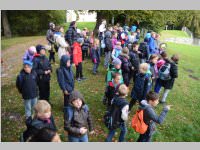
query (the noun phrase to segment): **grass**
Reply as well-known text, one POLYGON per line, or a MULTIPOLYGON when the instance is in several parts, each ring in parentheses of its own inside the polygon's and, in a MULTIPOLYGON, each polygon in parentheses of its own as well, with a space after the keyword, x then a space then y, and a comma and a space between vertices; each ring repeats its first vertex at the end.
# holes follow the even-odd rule
POLYGON ((179 30, 165 30, 161 31, 160 35, 161 33, 161 41, 164 37, 165 39, 168 38, 190 38, 186 32, 179 30))
POLYGON ((1 41, 1 50, 6 50, 4 49, 8 48, 13 45, 24 43, 29 42, 33 40, 38 39, 38 36, 29 36, 27 37, 21 37, 7 38, 2 38, 1 41))
MULTIPOLYGON (((157 126, 157 131, 153 138, 153 141, 162 142, 200 142, 200 105, 199 100, 200 86, 200 82, 190 77, 189 75, 200 79, 200 67, 198 64, 200 56, 200 50, 198 46, 193 46, 181 44, 168 43, 168 52, 169 56, 176 53, 180 54, 179 71, 179 76, 176 80, 173 90, 171 90, 167 99, 167 103, 173 105, 172 109, 169 112, 163 124, 157 126)), ((95 127, 96 134, 89 137, 90 141, 95 142, 103 142, 108 132, 103 123, 102 120, 105 110, 105 106, 102 104, 101 99, 103 95, 105 86, 104 81, 106 72, 103 66, 103 57, 102 62, 99 68, 99 74, 95 77, 91 72, 92 68, 92 64, 90 60, 85 61, 83 64, 83 73, 88 79, 85 81, 79 83, 75 82, 75 88, 81 91, 83 94, 92 114, 95 127)), ((15 77, 10 84, 4 85, 1 89, 1 107, 2 115, 1 117, 2 141, 18 141, 20 133, 25 129, 24 120, 24 108, 22 99, 15 87, 15 77)), ((63 96, 57 82, 55 70, 58 66, 53 65, 53 72, 51 80, 51 101, 53 105, 53 112, 58 131, 63 141, 66 141, 66 137, 67 135, 63 129, 63 114, 62 110, 63 106, 63 96)), ((131 128, 131 119, 138 106, 134 106, 129 118, 128 127, 128 133, 126 137, 126 141, 136 141, 139 135, 131 128)), ((155 112, 160 113, 162 109, 162 105, 158 105, 155 112)), ((119 135, 118 131, 116 136, 112 141, 116 141, 119 135)), ((129 96, 127 100, 131 100, 129 96)), ((132 88, 132 84, 129 86, 132 88)))
MULTIPOLYGON (((95 29, 96 22, 77 22, 77 28, 78 28, 82 30, 83 30, 83 28, 87 27, 89 31, 93 31, 94 27, 95 29)), ((70 23, 68 23, 64 24, 65 31, 66 30, 67 30, 69 26, 70 23)))

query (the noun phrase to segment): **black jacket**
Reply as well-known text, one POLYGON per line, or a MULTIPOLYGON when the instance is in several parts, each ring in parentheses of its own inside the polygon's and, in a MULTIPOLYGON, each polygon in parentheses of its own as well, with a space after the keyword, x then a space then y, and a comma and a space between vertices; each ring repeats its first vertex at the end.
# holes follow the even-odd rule
POLYGON ((78 37, 77 32, 75 27, 71 26, 70 26, 65 35, 65 39, 69 44, 71 47, 75 41, 76 41, 78 37))
POLYGON ((175 78, 178 78, 178 67, 176 63, 172 61, 166 60, 165 59, 166 63, 170 63, 171 65, 170 71, 171 79, 169 80, 164 80, 166 81, 159 79, 158 79, 161 85, 166 89, 172 89, 175 81, 175 78))
POLYGON ((65 108, 64 117, 64 129, 69 132, 67 133, 70 135, 78 137, 83 136, 80 133, 80 128, 83 127, 89 128, 89 131, 92 131, 93 129, 93 125, 91 116, 89 111, 87 105, 84 104, 84 101, 83 104, 81 108, 79 109, 72 107, 74 106, 69 106, 65 108))
POLYGON ((48 121, 37 119, 38 118, 33 119, 31 123, 29 124, 27 129, 23 134, 24 140, 26 141, 30 139, 32 139, 30 138, 37 134, 39 130, 46 127, 47 128, 51 129, 55 131, 57 130, 54 120, 53 116, 51 116, 50 119, 50 123, 46 122, 48 121))
POLYGON ((47 74, 46 76, 45 71, 50 70, 52 71, 52 68, 50 63, 47 57, 45 56, 40 56, 42 55, 35 57, 33 60, 33 70, 37 73, 39 82, 41 80, 45 81, 49 81, 50 79, 50 74, 47 74))
POLYGON ((57 80, 61 89, 64 91, 66 91, 67 90, 70 94, 74 89, 74 77, 71 65, 70 67, 66 67, 66 64, 68 60, 69 60, 71 59, 67 56, 62 56, 60 62, 60 68, 57 69, 57 80))
POLYGON ((82 46, 82 51, 87 51, 90 47, 90 43, 89 39, 84 39, 84 42, 82 46))
POLYGON ((134 71, 138 71, 139 69, 139 64, 140 64, 139 60, 139 56, 137 52, 132 50, 129 52, 130 61, 133 67, 134 67, 134 71))
POLYGON ((105 36, 105 44, 106 46, 104 51, 107 52, 112 51, 113 50, 112 43, 112 33, 110 31, 106 31, 105 36))
POLYGON ((38 80, 36 72, 32 70, 30 74, 26 73, 23 69, 17 77, 16 84, 17 90, 21 93, 24 100, 35 98, 38 96, 37 82, 38 80))

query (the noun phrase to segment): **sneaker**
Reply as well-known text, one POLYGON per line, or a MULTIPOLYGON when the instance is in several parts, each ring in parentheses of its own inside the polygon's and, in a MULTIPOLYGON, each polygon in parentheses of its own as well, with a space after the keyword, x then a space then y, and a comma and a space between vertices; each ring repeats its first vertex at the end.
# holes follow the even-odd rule
POLYGON ((84 77, 81 77, 80 80, 86 80, 88 78, 84 77))
POLYGON ((93 72, 94 75, 98 74, 96 73, 98 72, 93 72))
POLYGON ((76 78, 76 79, 79 83, 81 80, 80 78, 76 78))

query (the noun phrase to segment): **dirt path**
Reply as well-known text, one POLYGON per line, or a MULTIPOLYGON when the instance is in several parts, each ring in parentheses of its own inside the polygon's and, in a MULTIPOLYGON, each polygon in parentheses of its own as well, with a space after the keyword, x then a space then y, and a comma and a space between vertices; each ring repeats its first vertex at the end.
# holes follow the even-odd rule
POLYGON ((32 45, 43 44, 47 44, 45 37, 37 37, 39 38, 33 41, 28 42, 21 44, 14 45, 2 51, 1 52, 1 57, 3 61, 1 65, 1 84, 2 86, 6 84, 11 84, 9 83, 15 82, 15 78, 19 72, 22 66, 22 58, 25 51, 28 47, 32 45))

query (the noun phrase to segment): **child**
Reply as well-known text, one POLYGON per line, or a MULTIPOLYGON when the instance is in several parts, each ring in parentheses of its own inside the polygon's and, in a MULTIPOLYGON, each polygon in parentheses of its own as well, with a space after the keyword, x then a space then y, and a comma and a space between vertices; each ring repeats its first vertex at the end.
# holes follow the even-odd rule
MULTIPOLYGON (((172 89, 175 81, 175 78, 179 77, 178 76, 178 65, 179 57, 178 55, 174 55, 171 57, 171 61, 170 61, 166 59, 165 61, 165 65, 168 65, 169 67, 169 74, 170 78, 166 80, 162 79, 161 79, 160 75, 158 81, 161 86, 164 87, 164 91, 163 96, 160 102, 163 103, 167 102, 166 101, 166 99, 170 90, 172 89)), ((161 67, 160 71, 162 69, 161 67)))
POLYGON ((118 96, 118 91, 120 84, 121 86, 120 82, 121 76, 119 73, 114 73, 113 75, 113 79, 110 81, 109 81, 105 91, 106 102, 104 103, 107 103, 108 111, 110 108, 112 99, 116 96, 118 96))
POLYGON ((88 142, 88 128, 90 132, 90 134, 94 134, 94 132, 92 120, 90 113, 88 109, 88 106, 85 104, 84 99, 82 95, 79 91, 73 91, 70 96, 70 103, 72 104, 65 109, 64 118, 64 128, 68 133, 68 138, 69 142, 88 142))
POLYGON ((136 103, 137 99, 140 103, 144 98, 145 100, 146 95, 148 92, 150 85, 150 79, 148 73, 147 75, 148 68, 148 64, 146 63, 142 63, 139 68, 139 72, 136 76, 135 83, 134 81, 134 86, 131 93, 131 98, 132 98, 129 105, 129 110, 130 112, 133 106, 136 103))
POLYGON ((112 64, 110 64, 106 77, 106 84, 107 86, 108 82, 112 80, 112 76, 114 73, 118 73, 122 75, 121 76, 120 83, 123 83, 123 80, 121 66, 121 60, 118 58, 114 59, 112 62, 112 64))
POLYGON ((158 76, 158 68, 157 67, 158 55, 154 54, 152 54, 149 59, 149 70, 150 68, 149 72, 150 70, 150 74, 152 81, 152 86, 151 84, 152 89, 154 89, 156 80, 157 80, 158 76))
POLYGON ((82 59, 85 60, 85 58, 88 58, 88 53, 90 46, 90 42, 88 38, 89 37, 85 35, 84 38, 84 42, 82 46, 82 59))
POLYGON ((51 22, 49 24, 49 28, 46 35, 46 38, 48 42, 48 45, 52 47, 51 48, 49 51, 50 55, 49 56, 49 61, 51 62, 52 59, 55 64, 55 51, 53 49, 55 42, 54 36, 55 28, 55 24, 51 22))
POLYGON ((121 42, 117 42, 115 47, 114 48, 112 52, 112 57, 113 61, 114 59, 118 58, 118 57, 121 53, 122 51, 121 42))
POLYGON ((131 35, 129 35, 129 41, 130 43, 134 43, 136 40, 136 33, 135 32, 131 32, 131 35))
POLYGON ((156 43, 155 39, 156 41, 155 36, 156 38, 156 33, 155 32, 151 32, 151 37, 149 39, 148 43, 149 47, 149 51, 150 55, 153 54, 157 53, 156 52, 156 43))
POLYGON ((52 113, 51 112, 51 107, 49 103, 45 100, 39 100, 35 106, 34 107, 35 114, 33 119, 29 125, 28 123, 28 127, 24 134, 23 134, 25 141, 29 141, 31 138, 32 137, 37 134, 39 130, 46 127, 47 128, 51 129, 55 131, 57 130, 56 127, 53 117, 52 113))
POLYGON ((36 49, 35 46, 30 46, 32 47, 29 47, 28 51, 27 49, 23 57, 23 61, 27 60, 32 62, 35 54, 36 53, 36 49))
POLYGON ((140 65, 139 56, 139 51, 138 50, 139 46, 138 42, 134 42, 133 44, 133 48, 130 52, 129 55, 131 64, 133 67, 131 71, 131 75, 130 80, 132 76, 133 77, 133 81, 135 81, 136 75, 138 73, 139 69, 139 63, 140 65))
POLYGON ((63 91, 64 97, 64 107, 68 106, 69 104, 69 97, 70 93, 74 90, 74 76, 72 68, 70 62, 70 57, 66 55, 64 55, 61 57, 60 64, 60 68, 57 69, 57 80, 62 91, 63 91))
POLYGON ((45 127, 45 128, 40 129, 37 134, 34 135, 29 142, 61 142, 61 140, 57 132, 51 129, 45 127))
POLYGON ((82 66, 82 52, 81 47, 83 43, 83 39, 82 38, 78 38, 77 41, 78 42, 74 42, 73 47, 73 63, 75 64, 76 68, 76 79, 79 83, 81 80, 85 80, 87 78, 83 77, 82 66))
POLYGON ((94 45, 91 50, 92 57, 92 61, 94 65, 93 66, 93 74, 96 74, 98 71, 98 67, 100 63, 100 54, 99 41, 100 40, 96 39, 95 38, 94 45))
POLYGON ((37 45, 36 48, 38 54, 40 54, 33 58, 33 68, 37 74, 38 75, 38 79, 39 95, 39 99, 44 99, 48 101, 49 103, 50 91, 50 81, 51 75, 50 75, 52 71, 51 65, 49 61, 45 55, 46 54, 45 47, 42 45, 37 45))
MULTIPOLYGON (((129 106, 127 100, 125 98, 127 97, 128 93, 128 87, 127 89, 126 85, 122 84, 119 88, 119 97, 115 97, 113 100, 112 104, 111 108, 112 107, 110 111, 112 112, 117 106, 119 113, 115 113, 120 115, 116 116, 120 118, 116 118, 117 121, 115 122, 113 128, 109 130, 109 133, 106 139, 106 142, 111 142, 117 128, 120 128, 121 131, 118 142, 122 142, 126 139, 125 138, 127 131, 127 129, 125 121, 129 120, 128 119, 128 112, 129 106)), ((114 115, 113 117, 115 118, 114 115)))
POLYGON ((140 29, 137 29, 136 32, 136 40, 139 41, 140 39, 140 29))
POLYGON ((158 52, 160 55, 164 52, 165 52, 167 47, 166 43, 161 43, 159 46, 158 52))
POLYGON ((161 113, 158 117, 154 110, 154 106, 155 108, 159 102, 159 95, 154 92, 151 91, 147 94, 146 99, 147 100, 142 100, 139 109, 144 110, 143 115, 144 123, 148 125, 147 131, 143 134, 140 134, 140 135, 137 141, 140 142, 151 142, 152 135, 155 133, 156 125, 155 123, 162 124, 166 116, 168 111, 169 111, 171 106, 169 105, 168 105, 164 107, 162 112, 161 113))
POLYGON ((123 79, 126 86, 128 87, 129 85, 129 80, 130 82, 129 78, 131 70, 131 64, 129 60, 129 51, 127 47, 124 47, 122 51, 122 52, 118 57, 121 61, 122 62, 121 66, 123 79))
POLYGON ((117 39, 118 33, 116 32, 114 32, 112 36, 112 47, 114 50, 114 46, 115 47, 117 43, 117 39))
POLYGON ((19 93, 21 93, 24 100, 25 112, 26 120, 30 119, 30 118, 32 114, 32 110, 34 106, 37 102, 38 91, 37 90, 37 75, 35 71, 33 70, 32 69, 32 65, 33 65, 31 61, 25 60, 23 63, 23 68, 20 73, 17 77, 16 83, 16 87, 18 88, 19 93))

